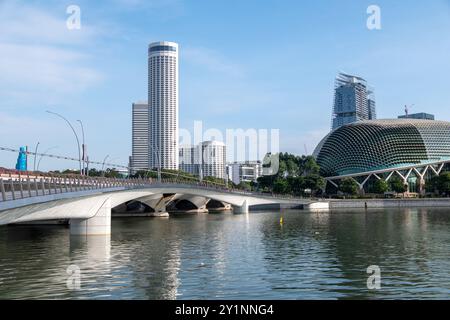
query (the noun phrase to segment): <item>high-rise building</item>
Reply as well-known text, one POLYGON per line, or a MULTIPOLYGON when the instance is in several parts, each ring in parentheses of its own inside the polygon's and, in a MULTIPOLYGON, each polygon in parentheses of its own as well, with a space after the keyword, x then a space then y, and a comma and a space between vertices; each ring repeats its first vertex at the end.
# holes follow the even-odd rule
POLYGON ((178 169, 178 72, 178 44, 164 41, 160 42, 150 43, 148 51, 148 93, 149 115, 149 148, 148 153, 150 168, 156 168, 160 165, 162 169, 178 169))
POLYGON ((372 120, 376 119, 376 110, 373 90, 368 87, 366 80, 361 77, 340 73, 336 78, 335 85, 334 104, 333 108, 332 125, 333 130, 345 124, 363 120, 372 120))
POLYGON ((215 141, 205 141, 201 143, 202 157, 202 170, 201 174, 203 178, 209 176, 224 179, 226 178, 226 147, 223 142, 215 141))
POLYGON ((179 170, 195 175, 199 176, 199 156, 198 147, 190 146, 180 146, 179 149, 179 170))
POLYGON ((149 110, 147 102, 137 102, 132 104, 132 155, 130 161, 130 166, 133 173, 139 170, 145 170, 149 169, 149 156, 148 158, 149 150, 149 146, 148 142, 149 138, 149 110))
POLYGON ((224 143, 217 141, 205 141, 196 146, 182 146, 179 150, 179 169, 186 172, 203 177, 215 177, 223 179, 226 179, 227 175, 226 170, 226 147, 224 143))

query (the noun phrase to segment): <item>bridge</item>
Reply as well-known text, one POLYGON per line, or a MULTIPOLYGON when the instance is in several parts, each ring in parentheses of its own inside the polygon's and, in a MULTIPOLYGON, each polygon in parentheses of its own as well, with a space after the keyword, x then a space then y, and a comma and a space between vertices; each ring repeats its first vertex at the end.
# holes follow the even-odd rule
POLYGON ((70 234, 75 235, 111 234, 111 210, 132 201, 136 201, 150 208, 153 216, 168 216, 167 207, 172 205, 175 209, 178 203, 189 202, 192 208, 204 211, 209 201, 214 201, 225 207, 231 207, 235 213, 248 213, 251 209, 279 208, 328 209, 328 202, 316 201, 310 199, 286 197, 233 189, 214 183, 185 180, 180 181, 179 177, 157 180, 150 178, 123 178, 123 179, 28 172, 23 173, 10 170, 0 170, 0 225, 28 222, 55 220, 68 220, 70 225, 70 234))

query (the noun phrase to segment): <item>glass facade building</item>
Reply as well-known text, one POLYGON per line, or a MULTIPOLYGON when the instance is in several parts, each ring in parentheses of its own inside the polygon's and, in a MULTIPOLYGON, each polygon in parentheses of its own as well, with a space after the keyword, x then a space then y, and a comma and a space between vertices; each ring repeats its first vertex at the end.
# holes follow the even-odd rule
POLYGON ((336 129, 341 126, 353 122, 367 120, 372 120, 376 119, 376 105, 373 90, 369 88, 366 81, 361 77, 340 73, 336 78, 333 110, 332 117, 332 130, 336 129))

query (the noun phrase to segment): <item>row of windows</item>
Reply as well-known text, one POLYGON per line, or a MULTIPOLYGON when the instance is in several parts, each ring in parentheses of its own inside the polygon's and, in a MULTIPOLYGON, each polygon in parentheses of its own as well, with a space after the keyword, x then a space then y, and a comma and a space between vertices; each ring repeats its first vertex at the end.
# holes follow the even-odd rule
POLYGON ((167 45, 157 45, 159 46, 154 46, 149 48, 149 52, 164 51, 168 51, 177 52, 176 47, 171 46, 167 45))

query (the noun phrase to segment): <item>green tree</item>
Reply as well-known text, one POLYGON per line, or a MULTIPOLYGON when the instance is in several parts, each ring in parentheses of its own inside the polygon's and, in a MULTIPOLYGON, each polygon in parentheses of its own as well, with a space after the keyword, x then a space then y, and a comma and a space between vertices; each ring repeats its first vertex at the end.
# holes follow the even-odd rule
POLYGON ((449 195, 450 193, 450 172, 444 172, 438 177, 437 182, 437 187, 440 193, 443 194, 449 195))
POLYGON ((390 181, 390 189, 395 192, 399 193, 403 193, 407 191, 408 188, 400 178, 396 176, 394 176, 390 181))
POLYGON ((389 187, 388 183, 383 179, 377 179, 374 184, 373 188, 373 192, 379 194, 383 194, 388 191, 389 187))
POLYGON ((320 170, 320 166, 319 166, 313 156, 308 156, 306 157, 305 158, 303 162, 305 164, 303 165, 305 174, 314 174, 318 175, 320 170))
POLYGON ((237 186, 237 188, 242 189, 240 190, 251 191, 252 189, 252 187, 250 183, 249 182, 241 181, 237 186))
POLYGON ((283 179, 279 178, 274 182, 273 187, 273 192, 279 194, 284 194, 289 192, 289 185, 286 179, 283 179))
POLYGON ((115 169, 117 168, 107 168, 105 171, 105 172, 104 176, 108 178, 118 178, 120 177, 120 173, 115 169))
POLYGON ((344 179, 343 179, 339 188, 343 193, 350 195, 357 195, 359 190, 359 186, 357 182, 354 179, 350 178, 346 178, 344 179))
POLYGON ((299 195, 302 193, 304 184, 304 178, 299 176, 295 177, 290 176, 286 178, 288 179, 287 180, 289 192, 295 195, 299 195))
POLYGON ((263 176, 257 179, 258 189, 262 191, 269 191, 279 193, 286 193, 298 195, 301 195, 305 189, 310 189, 314 195, 322 191, 325 185, 325 181, 324 178, 320 176, 320 168, 316 162, 314 157, 310 156, 298 156, 287 153, 278 153, 279 165, 279 169, 277 173, 271 176, 263 176), (285 183, 281 181, 285 179, 285 183))

